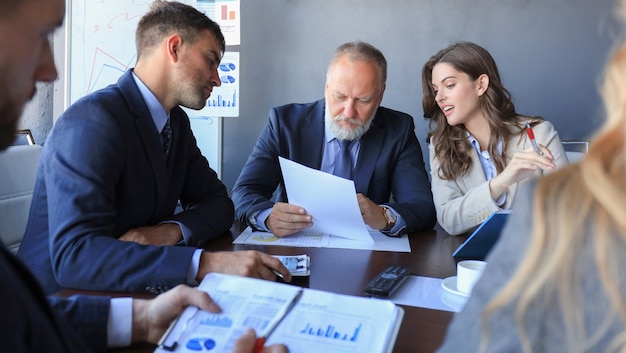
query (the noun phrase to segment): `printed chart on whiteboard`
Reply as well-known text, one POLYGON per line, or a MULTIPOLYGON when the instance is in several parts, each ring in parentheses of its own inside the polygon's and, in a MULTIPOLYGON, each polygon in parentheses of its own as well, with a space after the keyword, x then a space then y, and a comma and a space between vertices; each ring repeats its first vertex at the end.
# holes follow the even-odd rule
MULTIPOLYGON (((67 66, 66 85, 68 92, 67 104, 71 104, 85 95, 114 83, 127 70, 135 65, 136 55, 134 36, 139 19, 148 11, 152 0, 108 0, 104 1, 72 0, 68 20, 67 66)), ((239 0, 180 0, 195 7, 219 24, 225 36, 227 45, 239 45, 240 40, 239 21, 239 0)), ((238 89, 233 92, 233 86, 239 86, 238 53, 234 54, 226 53, 220 69, 220 77, 228 83, 224 93, 214 92, 226 99, 227 93, 231 102, 233 93, 239 94, 238 89), (227 61, 227 57, 233 58, 227 61)), ((227 110, 228 114, 215 114, 210 116, 233 116, 233 102, 227 110)))
POLYGON ((207 101, 206 106, 202 110, 196 111, 186 110, 190 116, 209 116, 232 117, 239 116, 239 52, 226 52, 223 57, 218 69, 218 73, 221 81, 221 86, 213 88, 211 95, 207 101))
MULTIPOLYGON (((64 104, 65 108, 82 97, 116 82, 123 73, 134 66, 137 58, 134 37, 139 20, 148 11, 153 0, 72 0, 68 2, 66 57, 65 92, 64 104)), ((218 70, 222 85, 214 89, 204 109, 199 111, 187 110, 199 147, 213 169, 220 175, 221 159, 221 117, 239 116, 239 52, 226 52, 218 70)), ((225 37, 227 46, 240 44, 240 0, 179 0, 197 9, 218 23, 225 37)))

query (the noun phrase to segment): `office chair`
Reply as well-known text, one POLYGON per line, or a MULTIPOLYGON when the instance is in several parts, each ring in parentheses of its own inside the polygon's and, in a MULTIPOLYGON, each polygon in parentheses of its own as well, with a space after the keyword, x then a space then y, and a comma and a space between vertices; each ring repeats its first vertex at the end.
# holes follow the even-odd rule
POLYGON ((578 161, 583 158, 584 154, 588 153, 588 142, 583 140, 566 140, 561 142, 565 150, 568 159, 570 163, 574 163, 578 161))
POLYGON ((21 130, 17 130, 16 135, 16 137, 12 144, 12 146, 23 145, 34 145, 35 141, 30 129, 25 129, 21 130))
POLYGON ((12 252, 16 253, 18 249, 25 230, 28 218, 39 160, 43 146, 37 145, 19 145, 17 146, 11 146, 4 151, 0 153, 0 238, 4 243, 12 252))

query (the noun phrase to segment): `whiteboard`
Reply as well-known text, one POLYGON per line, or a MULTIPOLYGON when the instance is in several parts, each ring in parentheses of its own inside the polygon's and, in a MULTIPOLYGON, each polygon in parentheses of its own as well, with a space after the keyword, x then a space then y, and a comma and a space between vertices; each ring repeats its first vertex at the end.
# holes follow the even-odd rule
MULTIPOLYGON (((68 5, 68 14, 66 24, 65 77, 65 100, 64 109, 82 97, 117 81, 126 70, 133 67, 136 61, 135 32, 139 20, 149 9, 152 0, 69 0, 68 5)), ((221 118, 195 115, 190 121, 200 149, 212 168, 221 176, 221 118)), ((195 0, 180 1, 195 6, 195 0)))

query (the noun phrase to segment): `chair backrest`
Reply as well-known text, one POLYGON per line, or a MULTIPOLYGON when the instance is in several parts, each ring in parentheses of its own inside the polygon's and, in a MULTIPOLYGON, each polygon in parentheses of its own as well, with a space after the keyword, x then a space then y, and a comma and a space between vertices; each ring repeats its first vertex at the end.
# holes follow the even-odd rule
POLYGON ((28 218, 39 160, 41 154, 42 146, 38 145, 21 145, 17 146, 11 146, 4 151, 0 153, 0 238, 9 249, 15 253, 18 249, 25 230, 28 218))
POLYGON ((570 163, 574 163, 578 161, 583 158, 583 156, 587 153, 588 149, 588 142, 581 140, 566 140, 561 142, 565 150, 567 156, 570 163))
POLYGON ((22 130, 17 130, 16 134, 15 139, 12 144, 13 146, 20 145, 32 145, 36 144, 33 136, 30 129, 24 129, 22 130))

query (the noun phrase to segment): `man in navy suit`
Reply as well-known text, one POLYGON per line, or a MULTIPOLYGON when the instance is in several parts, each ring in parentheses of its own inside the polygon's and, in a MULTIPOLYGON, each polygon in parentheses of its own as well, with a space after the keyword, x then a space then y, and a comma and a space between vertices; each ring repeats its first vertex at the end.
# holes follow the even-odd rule
POLYGON ((312 226, 312 217, 300 206, 287 203, 278 160, 281 156, 310 167, 354 180, 360 210, 366 224, 391 236, 396 236, 408 232, 433 228, 436 218, 428 176, 425 170, 421 149, 414 132, 414 123, 411 116, 379 106, 386 86, 387 64, 382 53, 369 44, 360 42, 342 44, 332 55, 327 71, 324 99, 309 104, 291 104, 271 109, 268 123, 258 140, 232 191, 237 217, 256 230, 270 231, 281 238, 312 226), (277 189, 276 202, 269 200, 277 189), (348 159, 347 173, 341 166, 348 159), (340 156, 343 149, 350 156, 340 156))
MULTIPOLYGON (((36 280, 12 253, 0 244, 0 328, 0 352, 103 352, 109 347, 124 345, 139 341, 156 343, 171 321, 188 305, 194 305, 212 312, 220 311, 206 293, 182 285, 152 300, 78 296, 67 299, 50 297, 48 302, 36 280)), ((2 0, 0 4, 0 45, 3 49, 0 53, 0 151, 4 150, 15 137, 16 127, 24 104, 35 94, 35 82, 50 82, 57 78, 49 37, 56 28, 62 24, 65 8, 63 0, 2 0)), ((235 351, 239 353, 252 352, 255 344, 254 332, 248 331, 236 344, 235 351)), ((273 346, 263 349, 265 353, 287 351, 285 346, 273 346)))
POLYGON ((158 1, 140 20, 136 31, 137 65, 122 75, 118 82, 84 97, 72 105, 56 122, 43 148, 27 227, 18 254, 36 276, 48 294, 67 288, 114 291, 159 293, 179 284, 196 284, 209 272, 221 272, 275 280, 274 269, 290 279, 289 271, 274 257, 257 251, 227 252, 210 252, 199 249, 209 240, 227 232, 234 220, 234 208, 225 188, 197 147, 188 118, 179 105, 194 109, 202 109, 213 88, 221 84, 217 69, 225 49, 225 40, 218 25, 193 7, 177 2, 158 1), (184 211, 174 214, 179 199, 184 211))

